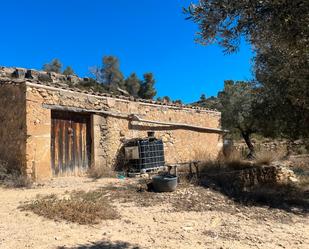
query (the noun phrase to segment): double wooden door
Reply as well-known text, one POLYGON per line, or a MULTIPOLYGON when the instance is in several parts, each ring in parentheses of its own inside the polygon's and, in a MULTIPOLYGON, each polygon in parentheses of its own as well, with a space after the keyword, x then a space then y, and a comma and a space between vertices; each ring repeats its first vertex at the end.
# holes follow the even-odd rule
POLYGON ((53 175, 57 176, 74 175, 84 172, 89 168, 91 159, 91 143, 90 120, 90 115, 61 111, 52 111, 51 140, 51 163, 53 175))

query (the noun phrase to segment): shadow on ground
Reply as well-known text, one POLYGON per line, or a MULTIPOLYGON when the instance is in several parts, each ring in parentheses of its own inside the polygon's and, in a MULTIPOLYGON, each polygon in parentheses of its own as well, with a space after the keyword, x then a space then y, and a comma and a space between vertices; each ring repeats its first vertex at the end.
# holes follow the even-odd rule
POLYGON ((114 242, 106 241, 98 241, 100 242, 95 242, 90 244, 80 245, 75 246, 71 247, 67 247, 63 246, 56 248, 59 249, 141 249, 141 247, 134 245, 131 244, 127 242, 118 241, 114 242))
POLYGON ((222 179, 217 179, 205 177, 199 181, 199 185, 208 188, 212 189, 223 194, 234 201, 243 205, 250 206, 267 206, 271 208, 280 209, 285 211, 294 213, 303 214, 309 213, 309 191, 294 184, 277 184, 271 183, 260 185, 253 186, 248 188, 241 188, 236 184, 232 184, 236 181, 222 181, 222 179))

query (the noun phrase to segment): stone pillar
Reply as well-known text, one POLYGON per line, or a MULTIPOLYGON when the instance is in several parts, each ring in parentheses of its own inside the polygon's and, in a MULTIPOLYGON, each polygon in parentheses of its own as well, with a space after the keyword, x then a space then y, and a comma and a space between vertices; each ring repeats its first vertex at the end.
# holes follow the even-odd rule
POLYGON ((106 117, 99 115, 93 114, 92 117, 91 121, 92 125, 92 166, 90 167, 101 168, 106 168, 108 167, 107 162, 107 147, 106 138, 108 130, 107 129, 107 122, 106 117))
POLYGON ((40 99, 35 99, 31 94, 31 89, 27 89, 26 106, 26 132, 27 136, 26 143, 26 174, 31 177, 35 180, 40 180, 49 179, 52 177, 51 160, 51 110, 43 108, 40 99))
POLYGON ((52 178, 51 161, 50 151, 51 149, 51 111, 47 109, 41 109, 34 110, 36 109, 27 109, 27 132, 26 155, 27 166, 26 171, 27 175, 31 175, 35 180, 42 180, 52 178))

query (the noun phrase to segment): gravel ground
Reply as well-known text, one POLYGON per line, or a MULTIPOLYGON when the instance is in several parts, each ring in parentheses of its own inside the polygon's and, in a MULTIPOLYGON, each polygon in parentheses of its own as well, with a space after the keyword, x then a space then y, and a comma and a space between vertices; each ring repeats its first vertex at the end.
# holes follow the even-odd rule
POLYGON ((10 189, 0 188, 0 248, 8 249, 31 248, 66 248, 91 249, 108 248, 201 248, 309 248, 309 223, 307 214, 296 214, 277 209, 272 209, 267 207, 245 206, 234 202, 223 195, 210 189, 190 185, 180 186, 176 192, 164 194, 153 193, 144 191, 135 179, 102 179, 95 181, 88 178, 76 177, 72 178, 58 178, 42 185, 38 185, 30 189, 10 189), (73 190, 82 190, 86 191, 100 189, 108 194, 109 199, 117 209, 120 214, 121 218, 116 220, 106 220, 97 225, 80 225, 64 221, 54 221, 36 215, 30 212, 20 211, 19 206, 26 201, 35 199, 37 195, 47 195, 51 194, 64 195, 73 190))

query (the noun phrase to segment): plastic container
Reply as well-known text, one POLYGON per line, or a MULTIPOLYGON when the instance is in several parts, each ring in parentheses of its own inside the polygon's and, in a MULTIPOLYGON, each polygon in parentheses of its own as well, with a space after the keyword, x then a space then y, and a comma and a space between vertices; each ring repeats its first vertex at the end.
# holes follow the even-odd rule
POLYGON ((153 188, 155 192, 171 192, 176 190, 178 181, 178 177, 174 175, 157 175, 152 178, 152 182, 153 188))
POLYGON ((133 159, 129 160, 130 171, 133 172, 141 172, 161 167, 165 165, 164 148, 163 142, 161 139, 151 138, 147 138, 145 139, 139 139, 135 141, 133 141, 127 144, 127 147, 133 146, 137 146, 138 148, 138 159, 133 159))

